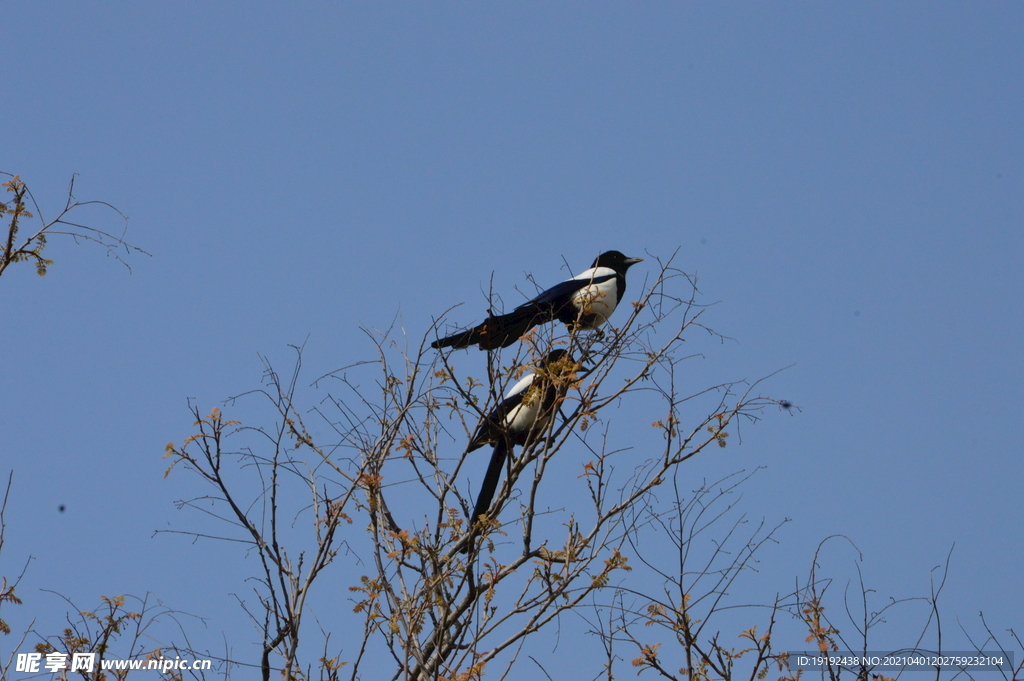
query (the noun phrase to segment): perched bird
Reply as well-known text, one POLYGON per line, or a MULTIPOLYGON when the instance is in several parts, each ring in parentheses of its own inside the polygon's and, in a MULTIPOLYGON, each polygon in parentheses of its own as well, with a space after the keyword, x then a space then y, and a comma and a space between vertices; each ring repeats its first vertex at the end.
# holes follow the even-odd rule
POLYGON ((556 285, 504 315, 490 315, 480 326, 434 341, 432 348, 454 347, 463 348, 476 344, 483 350, 508 347, 534 327, 558 319, 571 328, 596 329, 607 321, 621 300, 626 287, 625 273, 630 266, 643 260, 639 258, 630 258, 617 251, 607 251, 596 258, 591 268, 568 280, 556 285))
MULTIPOLYGON (((480 516, 487 514, 497 488, 503 466, 515 445, 524 446, 544 437, 569 384, 569 376, 578 368, 571 354, 562 348, 551 351, 539 364, 534 371, 528 374, 509 390, 505 398, 479 425, 467 448, 467 453, 489 444, 493 445, 493 452, 472 513, 469 519, 470 526, 477 522, 480 516)), ((463 553, 469 550, 470 541, 463 546, 463 553)))

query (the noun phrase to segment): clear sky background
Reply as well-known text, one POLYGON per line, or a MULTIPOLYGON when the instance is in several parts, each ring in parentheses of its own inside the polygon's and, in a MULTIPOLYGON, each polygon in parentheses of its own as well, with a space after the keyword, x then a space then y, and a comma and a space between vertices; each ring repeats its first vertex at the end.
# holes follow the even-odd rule
MULTIPOLYGON (((831 534, 845 533, 863 551, 865 579, 881 600, 927 594, 929 571, 953 551, 943 606, 951 632, 957 619, 974 632, 980 610, 997 631, 1024 626, 1024 515, 1022 511, 1024 210, 1024 3, 352 3, 29 3, 4 5, 0 170, 20 174, 51 216, 76 172, 78 198, 108 200, 131 218, 128 239, 153 255, 130 257, 131 272, 93 247, 53 239, 46 254, 57 262, 44 279, 23 265, 0 278, 0 472, 15 471, 1 574, 12 575, 33 555, 20 591, 26 605, 4 612, 15 629, 34 617, 41 632, 58 631, 66 606, 48 588, 90 607, 103 594, 154 592, 170 607, 202 616, 212 646, 225 631, 241 652, 254 637, 229 592, 243 592, 235 549, 152 533, 158 529, 197 529, 201 520, 172 506, 187 493, 187 475, 164 480, 163 447, 192 433, 187 398, 207 409, 260 383, 260 353, 283 367, 291 360, 287 345, 305 343, 308 380, 374 354, 359 326, 387 327, 396 315, 417 339, 451 305, 467 302, 453 323, 478 317, 487 283, 508 294, 531 273, 542 286, 582 270, 603 249, 649 258, 630 272, 634 295, 657 254, 698 276, 710 326, 737 341, 707 345, 705 359, 691 364, 694 389, 727 380, 755 380, 789 365, 764 390, 801 407, 743 429, 743 442, 692 463, 693 480, 765 466, 745 491, 741 509, 755 519, 792 519, 764 554, 750 597, 768 601, 807 573, 816 544, 831 534)), ((843 582, 854 574, 852 550, 835 546, 826 565, 843 582)), ((323 595, 322 608, 350 609, 344 582, 323 595)), ((894 646, 913 644, 896 629, 887 634, 894 646)), ((91 224, 118 227, 98 212, 91 224)))

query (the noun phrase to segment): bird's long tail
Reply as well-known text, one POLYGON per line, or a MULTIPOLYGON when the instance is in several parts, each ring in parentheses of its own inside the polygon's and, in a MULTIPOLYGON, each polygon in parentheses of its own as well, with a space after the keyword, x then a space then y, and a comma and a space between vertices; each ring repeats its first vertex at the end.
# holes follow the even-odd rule
POLYGON ((481 324, 471 329, 434 341, 430 347, 437 348, 449 347, 464 348, 477 344, 484 350, 509 347, 532 328, 543 321, 543 311, 532 305, 524 305, 505 315, 490 316, 481 324))
POLYGON ((486 514, 489 509, 498 485, 499 480, 509 452, 509 446, 505 438, 498 438, 493 448, 492 455, 473 511, 470 520, 475 523, 481 515, 486 514))
POLYGON ((479 531, 474 527, 478 522, 481 515, 486 515, 489 509, 498 485, 503 467, 510 451, 510 446, 506 438, 499 438, 493 448, 492 455, 473 510, 469 518, 468 525, 470 529, 469 538, 461 549, 464 554, 468 551, 479 531))

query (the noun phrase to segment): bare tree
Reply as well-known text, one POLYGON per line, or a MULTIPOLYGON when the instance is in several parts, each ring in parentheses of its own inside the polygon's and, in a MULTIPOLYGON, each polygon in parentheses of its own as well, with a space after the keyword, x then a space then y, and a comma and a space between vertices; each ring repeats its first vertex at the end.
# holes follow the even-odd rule
POLYGON ((737 603, 732 590, 742 574, 756 569, 757 555, 785 522, 770 528, 762 521, 745 532, 746 514, 737 514, 735 494, 748 479, 734 475, 687 493, 674 484, 674 501, 666 512, 648 513, 649 528, 676 549, 673 562, 666 553, 646 552, 643 541, 631 542, 632 553, 654 576, 617 587, 606 601, 596 604, 587 624, 605 647, 604 677, 611 680, 625 659, 639 672, 674 681, 731 681, 763 679, 775 669, 780 681, 797 681, 810 672, 827 681, 893 681, 907 671, 930 672, 935 680, 989 677, 997 671, 1005 681, 1020 681, 1024 663, 1014 661, 1024 650, 1019 637, 1011 628, 1000 638, 980 614, 984 637, 977 640, 961 625, 971 649, 953 648, 938 603, 947 579, 950 557, 932 571, 928 596, 882 599, 867 585, 862 568, 863 556, 850 539, 839 534, 822 540, 815 552, 808 577, 796 589, 763 603, 737 603), (820 575, 824 547, 842 541, 856 550, 855 577, 839 590, 836 577, 820 575), (905 644, 891 649, 881 630, 891 617, 899 617, 898 634, 905 644))
POLYGON ((17 175, 0 172, 4 176, 12 178, 2 185, 12 197, 7 202, 0 202, 0 216, 9 215, 5 238, 0 251, 0 276, 12 264, 19 262, 30 262, 34 264, 38 275, 44 276, 53 261, 42 256, 50 236, 66 236, 77 242, 83 241, 98 244, 121 263, 128 267, 122 256, 135 252, 149 255, 140 248, 132 245, 124 239, 128 224, 128 218, 111 204, 100 201, 80 201, 74 197, 74 176, 69 184, 66 202, 55 218, 47 220, 28 187, 17 175), (118 217, 123 223, 123 230, 117 235, 77 221, 76 215, 89 206, 100 206, 118 217), (33 218, 38 218, 38 225, 30 229, 24 222, 33 218), (29 212, 27 202, 32 203, 35 212, 29 212), (24 230, 30 232, 27 237, 18 233, 24 230))
POLYGON ((495 664, 506 671, 516 664, 527 639, 628 577, 633 540, 655 498, 651 494, 681 466, 711 447, 724 447, 735 422, 782 403, 759 395, 743 384, 725 384, 683 393, 678 386, 678 367, 693 356, 681 352, 687 333, 715 334, 702 324, 695 281, 671 265, 664 261, 618 327, 603 332, 559 335, 557 329, 531 331, 512 357, 489 353, 482 381, 459 369, 462 357, 434 353, 427 347, 437 334, 433 328, 410 349, 392 330, 368 332, 377 350, 376 361, 346 367, 318 379, 313 388, 336 382, 340 388, 312 409, 296 405, 301 349, 290 379, 285 382, 267 362, 263 396, 276 412, 273 427, 251 427, 225 418, 218 409, 205 418, 193 405, 198 431, 179 446, 168 445, 167 456, 198 474, 215 491, 181 503, 216 516, 234 530, 218 537, 242 542, 259 555, 262 568, 256 587, 258 608, 243 604, 262 636, 262 678, 279 669, 285 678, 359 678, 369 658, 378 677, 383 659, 391 659, 393 679, 474 679, 495 664), (492 507, 494 517, 466 532, 474 494, 462 481, 471 459, 465 450, 472 433, 500 399, 506 387, 555 347, 565 347, 586 367, 558 375, 561 419, 552 420, 544 437, 533 437, 509 459, 492 507), (353 594, 359 642, 347 635, 347 649, 331 651, 322 632, 316 664, 301 656, 300 629, 314 584, 344 547, 361 565, 362 576, 349 587, 353 594), (571 499, 558 495, 559 483, 551 479, 554 457, 572 451, 579 464, 576 473, 586 496, 571 499), (621 424, 607 415, 621 403, 632 399, 655 400, 656 422, 621 424), (334 437, 318 441, 305 421, 320 418, 333 429, 334 437), (642 446, 629 443, 637 429, 661 435, 642 446), (303 490, 301 505, 285 486, 303 490), (378 376, 365 388, 368 369, 378 376))
MULTIPOLYGON (((218 408, 205 417, 192 405, 198 431, 179 448, 170 443, 165 454, 173 460, 167 472, 182 463, 214 488, 214 494, 180 502, 181 507, 193 507, 216 517, 235 530, 232 535, 217 538, 240 542, 256 550, 263 570, 257 578, 257 608, 250 607, 244 600, 242 605, 262 635, 262 651, 258 665, 265 680, 275 668, 287 679, 308 677, 299 666, 300 631, 312 585, 324 568, 331 564, 339 549, 339 527, 352 521, 346 510, 356 502, 357 482, 343 476, 340 483, 322 475, 316 460, 311 463, 296 456, 296 448, 306 441, 301 432, 301 416, 295 412, 292 404, 301 362, 301 353, 290 381, 284 384, 268 363, 265 389, 259 391, 277 410, 278 419, 273 428, 244 427, 237 421, 225 420, 218 408), (311 516, 309 536, 295 539, 288 513, 311 516), (257 435, 255 445, 238 450, 226 449, 226 439, 239 434, 257 435), (309 555, 304 547, 292 551, 292 543, 312 547, 309 555), (295 486, 306 493, 300 496, 289 494, 295 486), (238 478, 252 472, 247 486, 238 478), (272 665, 272 656, 280 661, 272 665)), ((336 661, 323 654, 319 665, 333 679, 336 661)))
POLYGON ((161 671, 168 681, 181 681, 185 678, 205 678, 204 670, 177 669, 175 655, 180 649, 174 646, 159 643, 153 634, 166 623, 172 623, 186 642, 188 637, 178 618, 183 614, 172 611, 148 593, 145 597, 123 596, 101 597, 99 605, 91 610, 81 609, 68 597, 55 593, 71 607, 71 613, 67 617, 67 625, 59 635, 39 636, 41 641, 34 646, 35 651, 53 666, 51 670, 60 672, 60 678, 79 678, 85 681, 105 681, 110 678, 125 679, 135 670, 149 672, 153 670, 161 671), (75 656, 82 654, 92 656, 89 664, 75 667, 75 656))
POLYGON ((778 596, 769 604, 737 604, 730 601, 730 591, 742 574, 755 568, 757 551, 771 541, 785 520, 770 528, 761 520, 751 531, 746 514, 737 513, 738 491, 754 474, 738 473, 691 491, 684 488, 677 470, 672 481, 672 502, 665 511, 648 510, 646 531, 657 534, 659 544, 671 546, 672 551, 651 555, 638 539, 646 534, 641 530, 629 538, 632 551, 652 574, 649 579, 617 588, 609 601, 596 607, 591 631, 601 639, 606 651, 605 677, 612 680, 615 664, 625 659, 616 653, 624 645, 632 667, 666 679, 693 681, 763 679, 773 666, 785 670, 785 647, 780 651, 775 644, 775 624, 793 603, 792 596, 778 596), (731 610, 732 620, 744 620, 743 626, 730 634, 722 616, 731 610), (671 570, 662 565, 669 554, 675 559, 671 570), (650 584, 660 585, 660 592, 651 592, 650 584), (761 619, 761 628, 751 620, 761 619))
MULTIPOLYGON (((23 600, 16 594, 16 590, 23 577, 28 564, 27 560, 17 577, 10 580, 5 576, 0 577, 0 615, 4 614, 3 609, 6 604, 20 605, 23 600)), ((6 521, 5 516, 13 479, 13 472, 9 472, 8 478, 0 508, 0 556, 2 556, 6 532, 6 521)), ((7 679, 7 672, 12 666, 14 653, 27 639, 28 634, 26 630, 14 646, 10 655, 3 655, 2 647, 0 649, 0 679, 7 679)), ((12 635, 12 630, 9 624, 0 616, 0 636, 4 637, 12 635)), ((0 637, 0 642, 4 641, 0 637)))
POLYGON ((985 669, 977 663, 979 657, 1002 657, 1002 665, 998 672, 1006 681, 1020 681, 1024 665, 1012 663, 1014 656, 1024 653, 1019 637, 1009 628, 1008 639, 1017 645, 1007 648, 989 628, 983 614, 978 613, 987 637, 976 643, 962 624, 961 629, 976 655, 953 643, 938 602, 946 584, 953 552, 952 547, 943 564, 931 570, 927 595, 898 598, 879 599, 875 590, 868 586, 863 571, 864 557, 853 541, 843 535, 834 535, 823 540, 815 552, 808 578, 795 593, 789 610, 793 618, 802 622, 808 631, 806 651, 823 655, 824 663, 816 666, 822 677, 831 681, 854 677, 858 681, 891 681, 907 671, 930 671, 936 680, 963 677, 973 679, 976 675, 994 673, 994 668, 985 669), (856 551, 855 578, 848 581, 840 596, 836 591, 836 576, 820 576, 822 554, 827 544, 844 542, 856 551), (878 631, 894 616, 901 616, 900 632, 906 643, 895 649, 885 645, 878 631), (925 666, 904 663, 907 657, 942 662, 925 666), (842 663, 844 657, 853 658, 857 663, 842 663), (920 623, 915 626, 908 621, 916 616, 920 623), (974 663, 963 662, 974 657, 974 663), (892 661, 904 661, 897 665, 892 661))
MULTIPOLYGON (((0 275, 4 274, 10 265, 20 262, 32 262, 38 275, 43 276, 53 261, 42 256, 50 236, 64 236, 76 241, 98 244, 121 263, 127 265, 122 256, 135 252, 146 254, 143 250, 124 241, 128 218, 112 205, 101 201, 80 201, 74 197, 74 178, 70 181, 66 202, 53 219, 46 220, 27 185, 16 175, 0 172, 10 179, 2 185, 11 198, 0 203, 0 218, 6 217, 6 233, 0 246, 0 275), (90 206, 101 207, 124 223, 121 233, 117 235, 83 223, 77 216, 90 206), (38 224, 30 228, 27 221, 38 217, 38 224), (35 212, 27 210, 30 202, 35 212)), ((161 608, 151 608, 149 599, 140 599, 142 606, 140 613, 129 613, 125 608, 126 596, 103 597, 103 605, 95 611, 78 611, 81 619, 76 622, 69 621, 69 626, 61 635, 50 637, 36 635, 35 652, 43 654, 81 652, 98 652, 101 658, 115 640, 119 638, 126 623, 133 622, 137 636, 129 646, 121 651, 126 659, 138 654, 136 643, 143 632, 169 612, 161 608)), ((23 604, 16 590, 24 576, 31 558, 27 558, 17 577, 10 580, 5 576, 0 577, 0 604, 23 604)), ((8 679, 13 668, 15 652, 29 641, 33 634, 34 619, 27 626, 9 655, 0 654, 0 679, 8 679)), ((4 516, 11 490, 13 471, 9 475, 0 509, 0 555, 3 549, 6 526, 4 516)), ((0 617, 0 635, 11 635, 11 627, 0 617)), ((91 678, 106 678, 98 669, 91 678)))

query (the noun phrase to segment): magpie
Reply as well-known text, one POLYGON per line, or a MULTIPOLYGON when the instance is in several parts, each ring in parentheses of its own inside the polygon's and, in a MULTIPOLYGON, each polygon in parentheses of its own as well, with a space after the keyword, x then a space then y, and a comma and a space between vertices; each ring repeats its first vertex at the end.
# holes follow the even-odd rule
POLYGON ((465 348, 475 344, 484 350, 508 347, 535 326, 558 319, 571 328, 596 329, 607 321, 621 300, 626 288, 625 273, 631 265, 642 262, 642 258, 630 258, 615 250, 603 253, 596 258, 591 268, 568 280, 556 285, 504 315, 489 315, 483 323, 473 328, 435 341, 430 345, 434 348, 452 347, 465 348))
MULTIPOLYGON (((571 354, 563 349, 555 349, 548 353, 532 373, 526 375, 508 391, 506 396, 479 425, 467 448, 468 453, 489 444, 493 446, 492 455, 469 521, 471 528, 489 509, 499 482, 502 469, 514 445, 525 446, 544 437, 569 384, 569 376, 578 368, 571 354)), ((462 552, 468 552, 471 540, 462 547, 462 552)), ((471 529, 470 538, 477 534, 471 529)))

